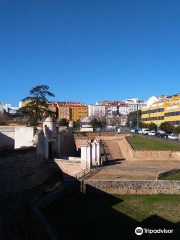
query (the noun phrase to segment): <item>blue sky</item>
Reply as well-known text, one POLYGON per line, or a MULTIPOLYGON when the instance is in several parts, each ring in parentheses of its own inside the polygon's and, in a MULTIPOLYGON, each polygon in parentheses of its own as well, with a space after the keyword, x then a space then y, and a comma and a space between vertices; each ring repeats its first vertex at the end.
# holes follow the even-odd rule
POLYGON ((91 103, 104 100, 121 100, 136 97, 147 100, 151 95, 172 94, 180 92, 180 0, 170 0, 52 0, 0 0, 0 101, 4 103, 10 103, 17 105, 20 100, 28 95, 29 90, 34 86, 42 84, 47 84, 56 96, 53 100, 64 101, 80 101, 84 103, 91 103))

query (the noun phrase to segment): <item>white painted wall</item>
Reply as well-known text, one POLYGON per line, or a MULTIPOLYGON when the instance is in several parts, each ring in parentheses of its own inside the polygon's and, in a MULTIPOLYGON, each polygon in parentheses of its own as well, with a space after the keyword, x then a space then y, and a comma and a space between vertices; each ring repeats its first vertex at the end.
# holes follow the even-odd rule
POLYGON ((34 129, 33 127, 21 126, 17 126, 19 127, 15 127, 15 148, 28 147, 33 146, 34 134, 34 129))

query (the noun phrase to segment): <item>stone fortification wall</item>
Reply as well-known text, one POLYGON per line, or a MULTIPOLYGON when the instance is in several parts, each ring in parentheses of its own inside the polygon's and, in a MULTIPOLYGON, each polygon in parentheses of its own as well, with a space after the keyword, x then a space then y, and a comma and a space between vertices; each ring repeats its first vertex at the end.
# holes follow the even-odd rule
POLYGON ((163 172, 159 172, 156 178, 156 180, 162 179, 162 178, 176 173, 180 172, 180 169, 171 169, 171 170, 163 172))
POLYGON ((66 129, 61 131, 60 140, 60 155, 61 157, 70 156, 76 156, 77 154, 76 144, 75 141, 73 133, 73 129, 72 128, 68 128, 66 129))
POLYGON ((100 140, 104 141, 119 140, 123 139, 128 136, 131 136, 131 134, 118 134, 108 135, 108 132, 107 135, 100 133, 98 135, 98 133, 94 135, 89 134, 86 136, 74 134, 75 137, 76 147, 79 148, 84 144, 86 144, 86 143, 91 141, 95 139, 99 141, 100 140))
POLYGON ((44 159, 36 155, 36 152, 35 148, 16 150, 5 152, 1 152, 0 157, 0 201, 4 199, 8 198, 20 193, 38 186, 44 183, 48 178, 48 174, 45 163, 44 159))
POLYGON ((159 181, 149 180, 142 180, 134 181, 128 180, 122 181, 96 180, 85 180, 83 181, 69 181, 65 182, 65 190, 69 193, 77 191, 77 194, 80 190, 81 191, 87 194, 100 194, 107 193, 105 194, 133 195, 137 195, 170 194, 180 194, 180 181, 163 181, 157 180, 159 181))
POLYGON ((61 170, 64 178, 65 179, 73 176, 74 177, 79 173, 85 169, 84 162, 85 161, 81 161, 81 158, 71 158, 66 160, 64 159, 58 159, 50 160, 48 161, 49 171, 53 173, 55 171, 61 170))
POLYGON ((15 143, 15 127, 13 126, 0 126, 0 149, 14 149, 15 143))
POLYGON ((165 160, 180 160, 180 152, 164 151, 135 151, 125 137, 122 137, 124 138, 118 140, 118 143, 124 158, 128 160, 165 160))
POLYGON ((137 195, 143 195, 164 194, 180 194, 180 181, 131 181, 125 180, 127 181, 92 181, 86 180, 88 181, 84 181, 84 190, 87 194, 90 193, 97 193, 99 189, 99 193, 104 192, 110 194, 117 194, 124 195, 122 194, 132 195, 130 194, 137 195))

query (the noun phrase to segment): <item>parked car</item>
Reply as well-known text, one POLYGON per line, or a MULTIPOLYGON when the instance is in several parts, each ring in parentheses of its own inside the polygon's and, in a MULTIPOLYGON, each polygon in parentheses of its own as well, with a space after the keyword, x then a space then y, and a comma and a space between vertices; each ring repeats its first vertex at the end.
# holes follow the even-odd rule
POLYGON ((143 133, 142 130, 138 130, 138 133, 141 134, 143 133))
POLYGON ((147 128, 142 128, 142 133, 144 134, 148 134, 148 131, 151 131, 147 128))
POLYGON ((164 132, 156 132, 155 136, 156 135, 158 137, 164 138, 168 138, 168 134, 167 134, 164 132))
POLYGON ((135 129, 131 129, 131 133, 135 133, 137 131, 135 129))
POLYGON ((168 134, 164 133, 160 134, 160 137, 163 138, 167 139, 168 138, 168 134))
POLYGON ((178 136, 175 134, 171 134, 167 136, 169 137, 168 138, 172 140, 178 140, 178 136))
POLYGON ((154 131, 150 131, 149 130, 148 135, 155 136, 156 134, 156 132, 154 131))
POLYGON ((150 131, 151 130, 145 130, 142 132, 144 135, 148 135, 150 131))
POLYGON ((157 132, 156 135, 158 137, 160 137, 161 133, 157 132))

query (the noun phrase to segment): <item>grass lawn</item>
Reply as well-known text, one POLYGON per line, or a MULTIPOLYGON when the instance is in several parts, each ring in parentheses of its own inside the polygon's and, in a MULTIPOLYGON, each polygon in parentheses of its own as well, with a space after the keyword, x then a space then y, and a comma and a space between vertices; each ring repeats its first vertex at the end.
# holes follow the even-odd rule
POLYGON ((179 181, 180 179, 180 172, 176 173, 175 173, 162 178, 161 180, 174 180, 179 181))
POLYGON ((155 139, 144 136, 136 136, 132 137, 128 137, 126 138, 129 142, 133 148, 134 150, 141 151, 176 151, 180 151, 180 144, 176 142, 170 142, 165 140, 159 139, 155 139))
POLYGON ((138 227, 156 229, 174 229, 174 234, 150 234, 146 234, 146 239, 179 239, 180 229, 179 223, 180 221, 180 196, 176 195, 163 195, 141 196, 130 196, 110 195, 107 194, 103 195, 81 195, 65 196, 56 200, 42 210, 42 212, 49 222, 59 239, 62 235, 64 239, 71 240, 77 239, 80 240, 94 240, 129 239, 138 239, 134 232, 135 228, 138 227))

